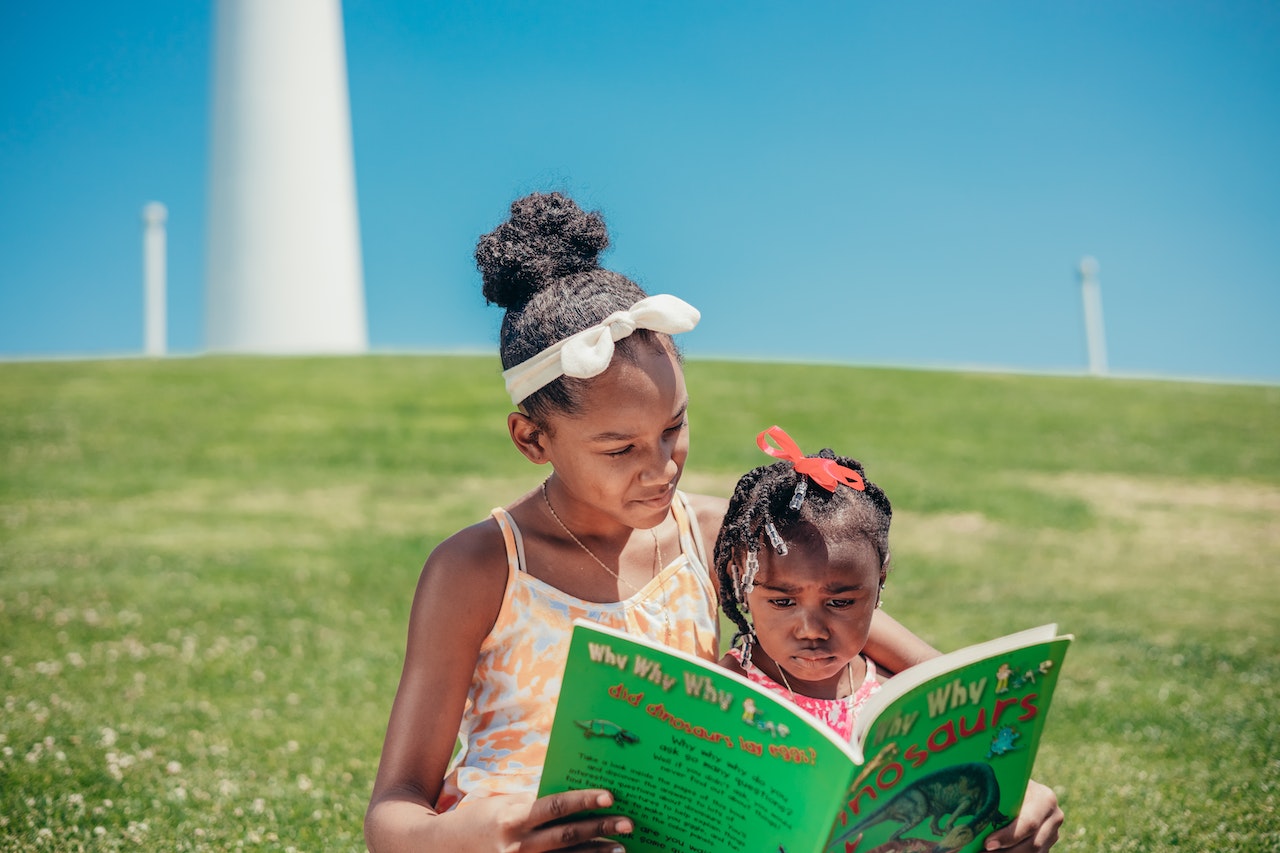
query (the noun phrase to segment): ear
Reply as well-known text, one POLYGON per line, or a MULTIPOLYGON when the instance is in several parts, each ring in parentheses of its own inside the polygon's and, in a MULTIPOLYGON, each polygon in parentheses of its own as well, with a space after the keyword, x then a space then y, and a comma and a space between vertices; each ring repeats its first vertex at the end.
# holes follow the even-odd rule
POLYGON ((545 431, 523 412, 513 412, 508 415, 508 428, 511 439, 518 450, 533 463, 539 465, 546 464, 549 460, 545 443, 545 431))

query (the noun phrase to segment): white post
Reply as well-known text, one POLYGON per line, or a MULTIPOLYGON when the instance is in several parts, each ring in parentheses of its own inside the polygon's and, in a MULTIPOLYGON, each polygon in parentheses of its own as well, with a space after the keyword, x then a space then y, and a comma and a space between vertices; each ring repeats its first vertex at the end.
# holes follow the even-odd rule
POLYGON ((1079 269, 1082 291, 1087 348, 1090 374, 1099 376, 1106 375, 1108 370, 1099 280, 1098 281, 1099 265, 1096 259, 1087 255, 1080 261, 1079 269))
POLYGON ((144 226, 143 241, 145 345, 145 355, 156 357, 165 355, 167 334, 166 317, 167 266, 166 251, 166 224, 168 212, 164 204, 150 201, 142 210, 142 219, 144 226))
POLYGON ((206 345, 211 351, 273 353, 351 353, 367 351, 365 303, 357 218, 346 65, 340 0, 216 0, 206 308, 206 345))

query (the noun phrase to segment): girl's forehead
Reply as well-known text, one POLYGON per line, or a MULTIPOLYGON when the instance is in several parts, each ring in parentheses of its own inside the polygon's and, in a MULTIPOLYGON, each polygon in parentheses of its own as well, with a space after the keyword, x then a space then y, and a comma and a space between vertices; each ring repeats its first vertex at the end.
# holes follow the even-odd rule
POLYGON ((873 543, 863 536, 835 539, 830 542, 817 534, 792 538, 786 536, 788 551, 786 555, 778 555, 766 542, 759 554, 760 570, 757 583, 847 583, 862 585, 878 581, 881 568, 879 554, 873 543))
POLYGON ((641 419, 669 420, 687 405, 687 393, 682 369, 674 355, 664 350, 646 347, 638 352, 635 362, 617 357, 606 371, 588 382, 581 395, 581 409, 572 416, 566 416, 564 420, 575 422, 591 431, 598 425, 607 428, 611 424, 623 424, 641 419))

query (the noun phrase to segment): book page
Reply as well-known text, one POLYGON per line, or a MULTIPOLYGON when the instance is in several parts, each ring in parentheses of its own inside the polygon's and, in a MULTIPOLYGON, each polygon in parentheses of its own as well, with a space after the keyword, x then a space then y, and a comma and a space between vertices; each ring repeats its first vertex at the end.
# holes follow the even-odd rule
POLYGON ((670 650, 659 650, 626 635, 578 625, 575 630, 539 795, 578 788, 602 787, 613 791, 617 805, 609 811, 633 817, 637 828, 633 835, 620 837, 630 853, 721 853, 726 850, 820 851, 852 774, 853 763, 846 745, 803 712, 720 667, 670 650))

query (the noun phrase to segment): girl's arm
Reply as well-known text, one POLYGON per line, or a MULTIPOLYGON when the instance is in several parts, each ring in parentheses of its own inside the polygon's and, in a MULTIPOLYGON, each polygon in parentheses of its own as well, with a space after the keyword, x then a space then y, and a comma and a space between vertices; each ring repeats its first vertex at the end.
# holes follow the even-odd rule
MULTIPOLYGON (((488 523, 468 528, 440 545, 428 559, 419 580, 410 617, 405 663, 390 717, 380 763, 365 821, 366 842, 371 853, 414 850, 491 851, 517 848, 531 853, 565 849, 603 835, 631 832, 631 821, 618 816, 584 818, 547 828, 547 821, 587 809, 607 807, 613 798, 602 790, 573 791, 536 800, 531 796, 496 796, 455 811, 439 813, 434 810, 453 749, 481 643, 496 620, 507 578, 505 553, 495 529, 488 523)), ((612 851, 617 844, 603 841, 574 849, 612 851)))
POLYGON ((877 610, 872 618, 871 629, 864 653, 874 661, 878 670, 886 670, 886 675, 894 674, 937 656, 941 653, 882 610, 877 610))

